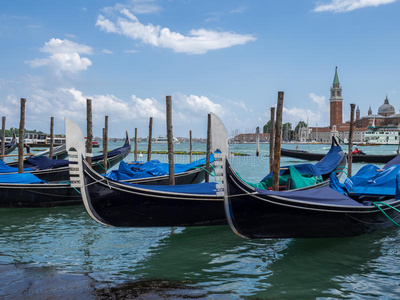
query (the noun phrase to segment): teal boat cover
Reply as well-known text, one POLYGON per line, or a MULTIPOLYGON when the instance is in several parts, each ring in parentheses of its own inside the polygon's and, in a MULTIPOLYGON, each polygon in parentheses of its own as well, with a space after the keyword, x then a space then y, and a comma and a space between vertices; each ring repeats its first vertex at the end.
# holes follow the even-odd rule
MULTIPOLYGON (((303 164, 293 165, 299 173, 305 175, 319 176, 333 172, 338 166, 341 162, 345 155, 341 147, 336 145, 331 147, 329 151, 322 160, 314 165, 309 163, 303 164)), ((280 176, 290 172, 290 166, 282 166, 280 172, 280 176)), ((265 181, 268 177, 274 176, 272 172, 265 177, 259 182, 265 181)))

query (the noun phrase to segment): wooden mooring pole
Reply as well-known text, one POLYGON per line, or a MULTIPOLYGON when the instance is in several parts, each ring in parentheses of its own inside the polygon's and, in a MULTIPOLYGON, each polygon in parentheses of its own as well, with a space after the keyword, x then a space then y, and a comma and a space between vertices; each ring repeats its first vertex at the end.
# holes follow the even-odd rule
POLYGON ((21 98, 21 102, 20 119, 19 133, 18 152, 18 173, 23 173, 23 166, 24 138, 25 117, 25 108, 26 100, 25 98, 21 98))
POLYGON ((353 153, 352 155, 353 143, 353 139, 354 133, 353 129, 354 125, 354 116, 355 104, 350 104, 351 111, 350 112, 350 126, 349 131, 348 150, 348 177, 351 177, 352 173, 352 159, 353 153))
POLYGON ((210 163, 211 147, 211 114, 208 114, 207 129, 207 140, 206 159, 206 167, 205 182, 209 182, 210 163))
POLYGON ((53 159, 54 143, 54 117, 51 117, 50 128, 50 141, 49 158, 52 159, 53 159))
POLYGON ((2 118, 2 132, 1 139, 2 137, 1 150, 1 156, 2 156, 1 158, 4 162, 4 157, 3 157, 5 154, 5 130, 6 118, 4 115, 2 118))
POLYGON ((259 139, 259 136, 260 130, 258 126, 256 129, 256 155, 258 158, 259 154, 259 141, 260 143, 259 139))
POLYGON ((274 135, 275 117, 275 107, 271 107, 270 109, 271 113, 270 120, 270 132, 269 151, 269 157, 270 171, 271 173, 273 168, 274 154, 274 135))
POLYGON ((151 142, 152 144, 152 131, 153 121, 153 117, 150 117, 149 124, 149 128, 148 145, 148 150, 147 161, 150 161, 151 159, 151 155, 152 147, 151 142))
POLYGON ((135 132, 134 145, 134 161, 137 161, 137 145, 138 141, 137 128, 135 128, 135 132))
POLYGON ((86 150, 87 155, 86 159, 89 164, 93 163, 92 162, 92 152, 93 146, 92 142, 93 138, 93 134, 92 129, 93 131, 92 114, 92 101, 91 99, 87 99, 87 131, 86 150))
POLYGON ((279 174, 280 168, 281 146, 281 140, 282 124, 283 102, 284 94, 283 90, 278 92, 278 97, 276 113, 275 139, 274 151, 273 172, 273 190, 278 192, 279 188, 279 174))
POLYGON ((190 145, 190 164, 192 161, 192 130, 189 131, 189 137, 190 135, 189 139, 190 145))
POLYGON ((174 148, 173 137, 172 116, 172 101, 171 96, 166 96, 166 122, 167 130, 168 148, 168 152, 169 174, 169 184, 171 185, 175 185, 174 163, 174 148))
POLYGON ((108 147, 108 116, 105 116, 105 126, 103 132, 103 156, 104 158, 103 163, 104 169, 103 173, 106 174, 108 169, 108 151, 107 153, 108 147))

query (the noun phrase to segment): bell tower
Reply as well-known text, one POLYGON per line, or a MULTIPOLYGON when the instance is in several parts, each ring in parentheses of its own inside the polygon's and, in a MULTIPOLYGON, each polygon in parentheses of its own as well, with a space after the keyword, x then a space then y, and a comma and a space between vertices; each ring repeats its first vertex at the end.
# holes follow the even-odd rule
POLYGON ((342 95, 342 88, 341 88, 337 72, 337 68, 336 66, 335 73, 335 74, 332 86, 330 90, 330 125, 331 129, 334 125, 342 124, 342 104, 343 100, 342 95))

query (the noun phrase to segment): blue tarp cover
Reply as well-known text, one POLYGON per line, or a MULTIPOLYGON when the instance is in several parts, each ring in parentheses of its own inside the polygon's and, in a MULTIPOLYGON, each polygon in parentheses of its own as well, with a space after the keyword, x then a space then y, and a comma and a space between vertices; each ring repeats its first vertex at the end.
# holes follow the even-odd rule
POLYGON ((45 156, 39 156, 37 157, 27 158, 25 162, 24 161, 24 166, 30 168, 34 170, 42 170, 55 168, 67 166, 70 162, 67 160, 59 160, 51 159, 45 156))
POLYGON ((349 206, 365 206, 358 202, 340 193, 329 187, 324 187, 320 188, 312 189, 300 191, 289 191, 285 192, 269 191, 261 189, 256 189, 257 192, 262 195, 273 195, 299 201, 310 202, 320 204, 330 205, 349 206))
MULTIPOLYGON (((124 180, 144 178, 167 175, 169 174, 169 167, 168 163, 162 163, 158 160, 153 160, 144 163, 136 162, 133 164, 128 164, 122 161, 121 162, 118 170, 113 170, 104 175, 106 177, 115 180, 124 180)), ((177 174, 202 166, 206 165, 206 157, 188 164, 175 164, 174 167, 175 174, 177 174)), ((210 157, 210 162, 214 162, 214 157, 212 154, 210 157)))
POLYGON ((396 189, 397 185, 396 178, 400 172, 400 165, 394 165, 386 169, 382 169, 382 171, 376 171, 380 169, 376 166, 370 164, 363 167, 353 176, 345 179, 344 183, 340 183, 336 177, 336 179, 331 176, 331 181, 330 183, 331 187, 340 192, 356 196, 366 195, 385 196, 396 196, 396 189))
MULTIPOLYGON (((324 157, 321 161, 315 164, 315 165, 307 163, 308 164, 303 164, 293 165, 300 174, 306 174, 315 176, 319 176, 333 172, 339 164, 343 158, 345 154, 340 146, 332 146, 328 153, 324 157)), ((264 181, 267 177, 272 177, 272 172, 267 175, 267 176, 263 178, 260 182, 264 181)), ((281 170, 279 175, 283 175, 286 172, 290 172, 287 170, 281 170)), ((289 169, 291 166, 284 166, 280 167, 289 169)))
POLYGON ((180 185, 144 185, 134 184, 123 182, 119 182, 122 184, 142 189, 157 191, 161 191, 171 193, 182 193, 186 194, 207 195, 216 195, 216 183, 214 182, 194 184, 180 185))
POLYGON ((34 175, 30 173, 18 173, 16 174, 4 174, 0 175, 0 182, 3 183, 23 184, 39 183, 43 183, 47 182, 40 179, 34 175))
MULTIPOLYGON (((7 165, 1 160, 0 161, 0 173, 13 173, 18 172, 18 167, 11 167, 7 165)), ((27 171, 31 171, 33 170, 29 168, 25 168, 22 170, 27 171)))

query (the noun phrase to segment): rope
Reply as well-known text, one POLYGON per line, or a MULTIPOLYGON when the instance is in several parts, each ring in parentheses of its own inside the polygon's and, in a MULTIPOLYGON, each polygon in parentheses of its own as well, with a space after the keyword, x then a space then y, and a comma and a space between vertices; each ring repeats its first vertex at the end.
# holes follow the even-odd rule
MULTIPOLYGON (((67 181, 62 181, 64 182, 59 182, 59 184, 66 183, 71 186, 71 183, 67 181)), ((73 188, 74 190, 80 194, 82 193, 77 189, 74 187, 73 188)))
MULTIPOLYGON (((202 169, 208 173, 210 175, 214 177, 215 177, 215 174, 213 174, 206 169, 207 168, 201 167, 194 167, 194 169, 198 168, 202 169)), ((210 165, 212 168, 215 173, 215 168, 211 165, 210 165)))
POLYGON ((337 136, 335 137, 339 139, 338 140, 342 143, 344 144, 346 143, 337 136))
POLYGON ((343 173, 348 177, 350 177, 346 171, 343 170, 348 169, 346 166, 339 166, 336 168, 337 172, 341 172, 343 173))
POLYGON ((384 202, 373 202, 372 204, 376 206, 391 222, 400 227, 400 224, 399 224, 386 214, 386 212, 377 204, 379 204, 385 205, 393 209, 399 213, 400 213, 400 210, 399 210, 392 206, 384 202))
POLYGON ((102 168, 102 169, 106 171, 110 169, 110 163, 108 159, 107 160, 107 168, 106 170, 103 166, 103 164, 102 164, 98 161, 95 162, 102 168))

